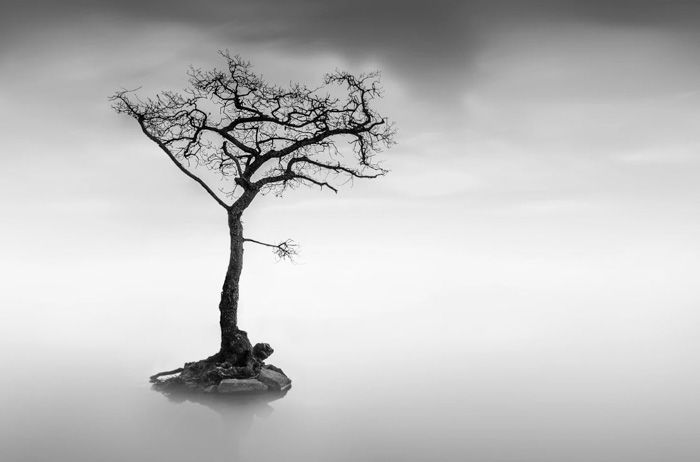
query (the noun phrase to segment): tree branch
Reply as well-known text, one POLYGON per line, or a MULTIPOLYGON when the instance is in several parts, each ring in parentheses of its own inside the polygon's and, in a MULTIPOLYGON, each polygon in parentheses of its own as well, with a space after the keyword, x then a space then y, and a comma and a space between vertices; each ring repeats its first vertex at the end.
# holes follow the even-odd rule
POLYGON ((243 177, 243 170, 241 166, 240 162, 237 156, 234 155, 229 152, 226 145, 226 141, 222 145, 222 149, 225 154, 228 158, 232 159, 236 167, 239 177, 243 177))
POLYGON ((337 192, 343 178, 377 178, 388 172, 372 159, 374 154, 393 144, 393 125, 372 108, 373 101, 382 96, 378 73, 356 75, 338 71, 326 75, 321 86, 309 87, 295 83, 282 87, 265 82, 260 75, 254 73, 250 64, 239 57, 220 52, 226 62, 226 69, 201 70, 189 68, 189 87, 182 93, 164 92, 146 100, 130 99, 126 90, 116 93, 111 99, 117 112, 124 113, 138 120, 143 132, 162 149, 181 171, 198 183, 222 206, 228 209, 244 210, 258 194, 273 191, 279 193, 298 184, 314 185, 337 192), (184 159, 221 173, 222 186, 214 189, 187 167, 184 159), (350 147, 347 152, 338 148, 342 141, 350 147), (245 191, 238 197, 238 185, 245 191))
POLYGON ((275 255, 281 260, 287 259, 291 261, 298 253, 298 245, 293 240, 289 239, 278 244, 272 244, 266 243, 252 239, 244 238, 244 242, 251 242, 260 245, 272 248, 275 255))
POLYGON ((161 148, 176 166, 186 175, 195 181, 207 191, 211 197, 213 197, 217 203, 226 209, 229 209, 229 205, 224 202, 203 180, 191 172, 178 161, 173 153, 169 150, 165 144, 149 132, 143 122, 143 117, 139 118, 139 123, 144 134, 161 148))

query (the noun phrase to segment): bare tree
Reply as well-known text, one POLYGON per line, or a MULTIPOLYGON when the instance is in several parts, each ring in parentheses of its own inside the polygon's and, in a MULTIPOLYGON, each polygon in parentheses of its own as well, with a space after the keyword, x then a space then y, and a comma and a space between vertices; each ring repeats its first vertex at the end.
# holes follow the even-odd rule
POLYGON ((382 94, 378 73, 356 75, 338 71, 326 75, 321 87, 311 88, 297 83, 284 87, 271 84, 252 71, 250 63, 226 52, 220 52, 226 63, 226 68, 209 70, 189 68, 189 86, 181 93, 167 91, 149 99, 140 99, 128 90, 119 91, 111 97, 114 109, 135 119, 146 136, 157 145, 182 172, 196 182, 227 212, 230 235, 230 257, 219 304, 221 344, 215 359, 239 366, 248 365, 252 350, 246 333, 238 328, 237 315, 244 242, 270 246, 280 259, 291 258, 296 252, 296 245, 291 239, 274 245, 245 237, 241 219, 244 212, 258 195, 269 193, 280 195, 286 190, 302 185, 337 191, 339 186, 357 178, 376 178, 388 173, 375 159, 375 153, 392 145, 394 132, 391 124, 372 105, 382 94))

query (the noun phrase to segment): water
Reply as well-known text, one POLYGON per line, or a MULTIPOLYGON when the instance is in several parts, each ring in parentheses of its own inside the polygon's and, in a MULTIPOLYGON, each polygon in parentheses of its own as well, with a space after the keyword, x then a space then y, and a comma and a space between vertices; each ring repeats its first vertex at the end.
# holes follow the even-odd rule
MULTIPOLYGON (((173 236, 125 227, 114 231, 80 235, 73 252, 68 232, 35 240, 19 235, 5 245, 2 300, 0 314, 0 462, 191 461, 332 461, 621 462, 696 461, 700 452, 700 377, 697 366, 698 339, 697 250, 695 232, 675 233, 671 241, 662 230, 631 231, 618 224, 617 229, 543 224, 503 226, 495 218, 491 224, 474 219, 468 227, 409 228, 402 223, 372 239, 357 229, 305 237, 304 260, 295 265, 272 263, 266 251, 247 250, 242 286, 240 321, 253 342, 270 342, 276 351, 269 360, 293 378, 293 387, 284 398, 270 403, 217 403, 175 402, 149 388, 148 376, 212 354, 217 344, 217 296, 225 262, 226 231, 214 220, 210 230, 180 230, 173 236), (457 240, 439 238, 445 229, 463 237, 457 240)), ((315 229, 307 222, 298 229, 315 229)))
POLYGON ((697 437, 700 412, 696 392, 696 374, 679 372, 678 366, 660 363, 642 368, 623 357, 585 363, 581 354, 573 349, 566 356, 545 348, 537 354, 502 352, 500 362, 479 354, 455 354, 448 349, 430 349, 428 358, 382 358, 369 355, 371 351, 360 348, 354 354, 323 361, 327 352, 284 365, 295 384, 286 397, 276 401, 196 402, 172 399, 150 389, 145 379, 154 370, 144 361, 128 361, 107 355, 99 357, 88 351, 61 351, 60 356, 49 352, 32 363, 5 365, 2 395, 2 461, 182 461, 205 460, 258 461, 291 460, 354 461, 358 460, 455 461, 467 460, 490 461, 692 461, 699 452, 700 442, 697 437))

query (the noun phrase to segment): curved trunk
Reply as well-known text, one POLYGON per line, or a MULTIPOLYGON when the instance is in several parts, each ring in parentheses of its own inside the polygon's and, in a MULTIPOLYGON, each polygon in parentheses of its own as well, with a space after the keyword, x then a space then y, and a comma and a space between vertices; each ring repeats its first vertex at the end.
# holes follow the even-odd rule
POLYGON ((220 315, 221 343, 220 354, 224 359, 237 364, 244 364, 251 352, 251 346, 246 334, 238 329, 237 320, 237 313, 239 297, 239 282, 242 269, 243 253, 243 238, 241 216, 241 212, 228 211, 228 220, 230 239, 230 255, 228 267, 222 289, 219 307, 220 315))

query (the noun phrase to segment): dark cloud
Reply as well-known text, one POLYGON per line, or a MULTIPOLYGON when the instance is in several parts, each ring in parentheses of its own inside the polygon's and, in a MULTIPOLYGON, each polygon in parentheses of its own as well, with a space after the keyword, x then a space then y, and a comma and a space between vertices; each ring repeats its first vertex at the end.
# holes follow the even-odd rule
POLYGON ((161 1, 140 2, 136 1, 90 1, 74 0, 67 2, 50 2, 40 3, 17 2, 9 7, 13 17, 5 16, 4 33, 24 34, 49 24, 78 21, 99 21, 108 18, 133 22, 178 22, 200 28, 211 27, 237 41, 261 43, 271 42, 288 47, 303 47, 306 51, 327 50, 353 58, 376 57, 405 69, 416 67, 415 71, 437 67, 451 68, 458 65, 453 57, 466 54, 472 41, 467 40, 469 29, 465 24, 466 12, 463 1, 439 0, 428 2, 406 2, 393 0, 378 2, 363 0, 348 2, 309 0, 260 2, 248 0, 238 1, 181 2, 161 1))
POLYGON ((74 22, 107 20, 152 25, 161 22, 178 23, 226 37, 234 43, 268 44, 284 49, 308 52, 320 51, 336 53, 350 60, 372 60, 391 70, 410 84, 418 85, 425 94, 440 98, 449 97, 450 89, 470 75, 471 58, 479 51, 483 41, 506 28, 539 23, 572 21, 633 26, 676 28, 693 31, 700 25, 700 1, 630 0, 432 0, 428 1, 370 0, 339 1, 335 0, 289 0, 285 1, 223 0, 192 2, 175 1, 97 0, 44 1, 32 2, 10 0, 0 21, 0 37, 5 46, 12 46, 13 39, 50 25, 68 27, 74 22))

